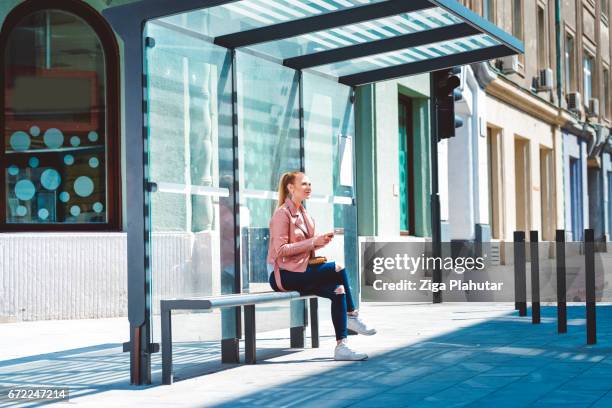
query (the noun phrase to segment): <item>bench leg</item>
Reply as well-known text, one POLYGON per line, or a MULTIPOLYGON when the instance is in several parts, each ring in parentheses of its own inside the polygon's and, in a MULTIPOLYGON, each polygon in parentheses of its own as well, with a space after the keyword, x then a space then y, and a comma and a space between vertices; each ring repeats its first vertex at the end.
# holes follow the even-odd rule
POLYGON ((235 338, 230 338, 226 339, 221 339, 221 353, 222 363, 227 364, 235 364, 239 363, 239 339, 235 338))
POLYGON ((255 311, 255 305, 244 305, 245 333, 245 364, 256 364, 256 334, 255 311))
POLYGON ((309 298, 310 306, 310 313, 311 335, 311 342, 312 348, 319 348, 319 333, 318 310, 318 298, 309 298))
POLYGON ((172 343, 171 320, 171 311, 164 308, 161 309, 161 329, 162 363, 162 383, 169 386, 173 382, 172 359, 172 343))
POLYGON ((303 326, 299 326, 297 327, 291 327, 290 330, 290 347, 293 348, 304 348, 304 337, 305 327, 303 326))
POLYGON ((240 339, 239 327, 241 319, 242 307, 235 307, 230 309, 221 309, 222 330, 221 349, 221 359, 223 364, 237 364, 240 362, 239 337, 240 339))

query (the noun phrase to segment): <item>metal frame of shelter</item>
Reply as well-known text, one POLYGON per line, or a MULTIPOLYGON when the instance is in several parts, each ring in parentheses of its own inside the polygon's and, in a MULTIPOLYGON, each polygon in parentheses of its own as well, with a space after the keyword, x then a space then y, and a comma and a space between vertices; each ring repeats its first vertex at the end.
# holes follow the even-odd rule
MULTIPOLYGON (((126 195, 130 201, 127 207, 128 257, 128 316, 130 323, 130 342, 123 348, 130 351, 131 384, 151 383, 151 355, 157 348, 151 341, 151 294, 148 243, 149 223, 146 135, 144 116, 143 89, 147 80, 143 77, 145 39, 142 33, 146 22, 163 17, 200 10, 215 10, 234 13, 234 17, 243 19, 241 26, 249 28, 236 32, 207 33, 213 43, 234 50, 239 49, 266 56, 266 49, 282 50, 266 57, 298 71, 306 70, 332 78, 350 87, 483 61, 524 52, 523 43, 454 0, 169 0, 138 0, 107 8, 102 13, 123 42, 124 117, 126 141, 126 195), (263 5, 272 8, 278 18, 261 18, 257 11, 263 5), (334 44, 323 40, 331 34, 343 40, 334 44), (364 24, 374 30, 362 29, 364 24)), ((230 189, 229 204, 237 208, 237 179, 235 175, 226 188, 230 189)), ((227 230, 235 236, 234 261, 238 258, 239 243, 237 236, 239 225, 231 225, 227 230)), ((235 291, 240 292, 240 273, 235 273, 235 291)), ((234 109, 234 129, 237 122, 234 109)))

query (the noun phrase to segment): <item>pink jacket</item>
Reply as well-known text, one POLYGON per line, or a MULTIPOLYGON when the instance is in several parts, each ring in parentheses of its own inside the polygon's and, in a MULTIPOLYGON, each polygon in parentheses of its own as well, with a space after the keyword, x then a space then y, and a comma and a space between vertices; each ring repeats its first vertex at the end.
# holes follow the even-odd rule
POLYGON ((294 272, 304 272, 308 265, 308 261, 318 247, 314 246, 315 232, 314 220, 307 214, 306 210, 302 207, 302 213, 305 221, 304 223, 298 215, 299 211, 291 199, 287 198, 282 206, 276 209, 270 221, 270 239, 267 259, 268 263, 273 264, 276 283, 278 288, 282 291, 285 291, 281 283, 279 268, 289 271, 294 272))

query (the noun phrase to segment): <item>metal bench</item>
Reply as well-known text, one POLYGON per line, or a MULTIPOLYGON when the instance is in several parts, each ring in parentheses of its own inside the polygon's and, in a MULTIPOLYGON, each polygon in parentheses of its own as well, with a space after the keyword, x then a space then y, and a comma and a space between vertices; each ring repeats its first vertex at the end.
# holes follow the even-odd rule
MULTIPOLYGON (((256 364, 256 338, 255 315, 255 305, 259 304, 287 300, 285 301, 309 299, 310 309, 311 342, 313 348, 319 348, 318 311, 318 301, 315 295, 301 296, 298 291, 284 292, 267 292, 247 294, 235 294, 211 297, 180 299, 165 299, 160 301, 161 319, 162 372, 162 384, 169 384, 173 383, 172 350, 172 338, 171 315, 172 310, 207 310, 217 308, 244 307, 245 360, 245 364, 256 364)), ((291 328, 291 347, 304 347, 303 334, 303 327, 291 328)))

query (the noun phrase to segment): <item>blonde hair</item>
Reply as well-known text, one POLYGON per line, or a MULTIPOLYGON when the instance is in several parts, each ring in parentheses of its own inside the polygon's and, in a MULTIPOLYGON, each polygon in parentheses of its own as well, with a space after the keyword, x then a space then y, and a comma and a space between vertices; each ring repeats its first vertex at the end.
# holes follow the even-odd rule
POLYGON ((279 182, 278 193, 278 203, 277 207, 281 207, 284 203, 289 193, 288 187, 287 186, 294 183, 297 176, 303 174, 305 174, 300 171, 295 171, 291 172, 287 172, 282 175, 279 182))

